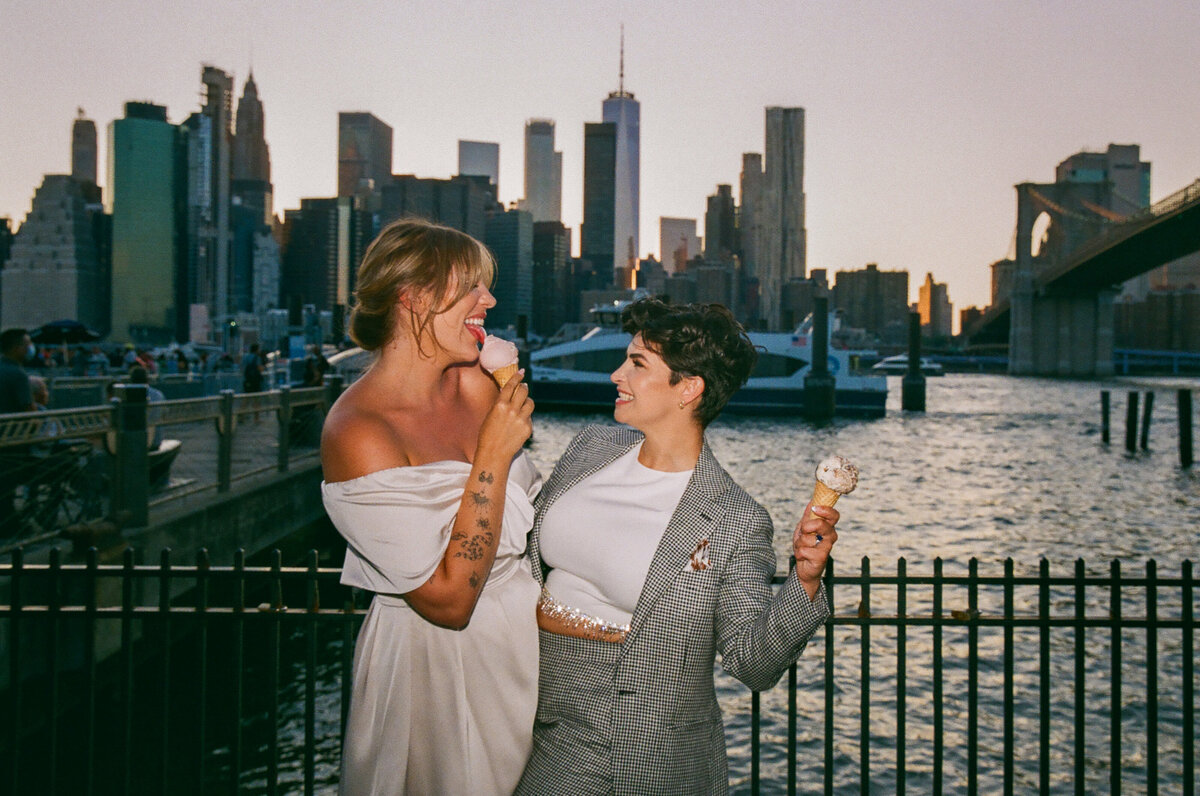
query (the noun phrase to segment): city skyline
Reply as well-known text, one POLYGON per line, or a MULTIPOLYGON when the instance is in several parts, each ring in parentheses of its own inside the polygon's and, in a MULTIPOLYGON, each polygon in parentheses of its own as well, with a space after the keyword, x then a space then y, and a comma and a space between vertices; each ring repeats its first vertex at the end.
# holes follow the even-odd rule
MULTIPOLYGON (((13 41, 0 56, 6 79, 0 95, 0 213, 21 224, 44 174, 70 173, 70 123, 81 106, 103 132, 130 100, 167 105, 170 122, 179 123, 201 106, 196 79, 202 62, 226 70, 239 88, 252 69, 266 116, 277 215, 303 198, 336 196, 338 112, 367 111, 395 129, 393 173, 446 178, 455 172, 459 139, 500 142, 501 198, 508 205, 522 194, 524 123, 531 117, 554 119, 563 163, 563 222, 578 231, 582 213, 583 123, 599 119, 599 103, 618 86, 618 27, 625 22, 625 87, 642 102, 640 256, 657 250, 659 217, 703 218, 705 202, 721 182, 737 186, 744 152, 763 152, 766 105, 805 107, 808 269, 855 270, 870 262, 911 272, 910 299, 926 272, 948 285, 955 308, 988 303, 991 262, 1009 255, 1015 222, 1015 183, 1052 180, 1056 164, 1080 150, 1103 151, 1109 143, 1136 143, 1152 166, 1152 202, 1200 178, 1199 106, 1187 88, 1192 33, 1200 27, 1200 7, 1175 1, 1136 6, 1107 2, 981 6, 939 2, 836 4, 798 8, 780 2, 734 10, 711 2, 655 9, 620 2, 566 10, 540 2, 399 14, 383 3, 362 3, 353 10, 366 24, 347 25, 344 13, 315 4, 245 8, 227 1, 148 10, 122 1, 101 7, 71 1, 67 12, 23 2, 6 11, 13 41)), ((100 175, 106 174, 107 140, 100 141, 100 175)))

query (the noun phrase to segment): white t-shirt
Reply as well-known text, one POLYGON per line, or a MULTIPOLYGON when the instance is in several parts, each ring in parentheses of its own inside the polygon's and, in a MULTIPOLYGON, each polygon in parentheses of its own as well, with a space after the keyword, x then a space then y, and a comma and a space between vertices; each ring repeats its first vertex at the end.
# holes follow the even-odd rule
POLYGON ((556 600, 582 612, 614 624, 628 624, 644 584, 653 557, 693 471, 665 472, 649 468, 639 463, 640 442, 626 454, 572 487, 547 510, 540 529, 540 558, 551 568, 545 587, 556 600))

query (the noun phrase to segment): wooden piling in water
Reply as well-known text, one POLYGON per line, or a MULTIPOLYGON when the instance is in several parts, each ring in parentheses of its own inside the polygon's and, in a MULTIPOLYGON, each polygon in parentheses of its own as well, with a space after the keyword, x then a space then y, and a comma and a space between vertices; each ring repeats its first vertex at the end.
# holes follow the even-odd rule
POLYGON ((805 413, 808 419, 817 422, 827 422, 835 415, 836 381, 828 366, 829 325, 828 320, 828 296, 816 296, 814 300, 812 339, 812 347, 813 357, 809 373, 804 380, 804 397, 805 413))
POLYGON ((1128 393, 1125 429, 1125 447, 1128 453, 1136 453, 1138 419, 1138 413, 1139 393, 1132 391, 1128 393))
POLYGON ((909 314, 908 363, 906 374, 902 378, 902 410, 922 412, 926 411, 926 390, 925 377, 921 371, 921 347, 920 314, 913 312, 909 314))
POLYGON ((1142 424, 1140 442, 1140 446, 1143 451, 1148 450, 1149 435, 1154 399, 1154 393, 1150 391, 1146 393, 1142 416, 1142 424))
POLYGON ((1111 398, 1110 390, 1101 390, 1101 424, 1102 442, 1106 445, 1110 444, 1110 420, 1111 398))
POLYGON ((1186 469, 1193 465, 1193 446, 1192 423, 1193 419, 1192 394, 1190 389, 1179 389, 1177 394, 1180 460, 1181 466, 1186 469))

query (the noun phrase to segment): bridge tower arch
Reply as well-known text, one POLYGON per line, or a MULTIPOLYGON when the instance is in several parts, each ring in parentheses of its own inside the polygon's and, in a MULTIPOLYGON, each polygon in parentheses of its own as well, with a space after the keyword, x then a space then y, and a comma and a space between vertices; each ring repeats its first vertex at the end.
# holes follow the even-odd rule
POLYGON ((1101 376, 1113 373, 1113 290, 1082 293, 1053 294, 1034 288, 1038 275, 1054 267, 1083 242, 1097 235, 1108 221, 1116 220, 1108 210, 1112 188, 1108 183, 1063 182, 1046 184, 1022 183, 1015 186, 1017 194, 1016 256, 1012 283, 1009 349, 1009 372, 1018 375, 1101 376), (1045 239, 1034 255, 1032 238, 1040 216, 1048 215, 1050 220, 1045 239))

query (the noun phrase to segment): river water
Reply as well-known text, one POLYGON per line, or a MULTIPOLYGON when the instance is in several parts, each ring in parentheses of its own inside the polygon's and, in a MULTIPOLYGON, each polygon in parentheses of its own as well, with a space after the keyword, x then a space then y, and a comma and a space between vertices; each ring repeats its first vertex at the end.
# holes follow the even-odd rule
MULTIPOLYGON (((1012 558, 1016 575, 1035 576, 1044 557, 1053 575, 1071 576, 1076 559, 1083 558, 1089 575, 1104 575, 1118 558, 1125 577, 1144 577, 1148 559, 1156 560, 1159 577, 1178 577, 1183 560, 1196 561, 1200 537, 1200 467, 1184 472, 1179 465, 1174 387, 1200 388, 1197 380, 1118 380, 1108 383, 955 374, 927 381, 927 412, 900 412, 900 380, 892 378, 887 417, 814 427, 795 419, 720 418, 707 432, 716 457, 735 479, 768 509, 776 525, 780 566, 785 568, 791 528, 811 494, 813 467, 825 455, 836 452, 856 462, 862 471, 858 489, 840 502, 839 541, 834 553, 838 575, 857 574, 865 556, 874 575, 895 575, 899 557, 907 559, 908 575, 930 575, 939 557, 947 575, 964 575, 973 556, 983 576, 1002 576, 1005 559, 1012 558), (1122 443, 1126 396, 1132 390, 1156 392, 1149 451, 1127 456, 1122 443), (1100 390, 1113 392, 1113 445, 1100 442, 1100 390)), ((840 626, 834 634, 835 785, 838 793, 860 792, 861 630, 840 626)), ((873 627, 869 649, 871 791, 895 791, 896 630, 873 627)), ((931 791, 933 734, 932 630, 918 627, 908 631, 906 760, 910 793, 931 791)), ((1146 771, 1146 630, 1123 633, 1122 739, 1125 793, 1144 792, 1146 771)), ((980 791, 1001 790, 1002 755, 1001 629, 980 630, 979 723, 980 791)), ((966 629, 946 628, 943 688, 946 793, 966 791, 966 629)), ((801 792, 818 789, 823 781, 824 633, 820 633, 799 662, 799 780, 801 792)), ((1109 630, 1088 630, 1086 744, 1088 790, 1109 788, 1109 630)), ((1169 792, 1181 781, 1181 667, 1181 633, 1162 629, 1156 637, 1160 669, 1157 687, 1160 777, 1169 792)), ((1052 787, 1057 792, 1073 783, 1074 631, 1065 627, 1051 637, 1052 787)), ((1037 788, 1038 630, 1016 630, 1016 792, 1037 788)), ((733 790, 749 789, 749 691, 722 674, 717 681, 726 718, 733 790)), ((783 793, 786 689, 782 685, 762 695, 763 792, 783 793)), ((538 414, 530 453, 544 475, 583 424, 612 421, 601 415, 538 414)), ((323 726, 337 725, 337 668, 323 669, 323 726)), ((325 742, 320 770, 326 792, 334 792, 336 742, 325 742)), ((843 586, 835 596, 837 614, 854 615, 862 596, 858 587, 843 586)), ((873 614, 895 614, 895 587, 880 587, 870 600, 873 614)), ((908 614, 930 615, 929 586, 910 588, 908 614)), ((1179 617, 1179 589, 1161 590, 1158 615, 1179 617)), ((1070 615, 1074 605, 1071 588, 1055 588, 1051 597, 1057 615, 1070 615)), ((1107 616, 1107 589, 1087 592, 1088 615, 1107 616)), ((1144 588, 1124 598, 1126 616, 1145 615, 1144 588)), ((945 611, 967 608, 964 589, 946 588, 945 611)), ((1000 591, 982 590, 980 611, 1000 613, 1000 591)), ((1016 598, 1016 613, 1036 607, 1036 589, 1025 589, 1016 598)), ((284 740, 284 770, 295 770, 300 750, 284 740)))

